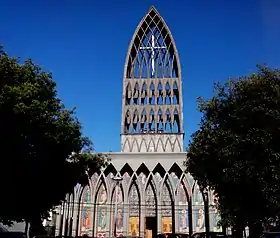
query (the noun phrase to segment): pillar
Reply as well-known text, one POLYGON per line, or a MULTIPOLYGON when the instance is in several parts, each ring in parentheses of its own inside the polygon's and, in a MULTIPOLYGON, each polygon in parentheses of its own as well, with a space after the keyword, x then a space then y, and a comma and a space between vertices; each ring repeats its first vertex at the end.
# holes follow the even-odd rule
POLYGON ((144 237, 145 233, 145 211, 146 213, 145 208, 145 197, 144 195, 142 200, 141 198, 140 211, 140 224, 139 235, 140 237, 144 237))

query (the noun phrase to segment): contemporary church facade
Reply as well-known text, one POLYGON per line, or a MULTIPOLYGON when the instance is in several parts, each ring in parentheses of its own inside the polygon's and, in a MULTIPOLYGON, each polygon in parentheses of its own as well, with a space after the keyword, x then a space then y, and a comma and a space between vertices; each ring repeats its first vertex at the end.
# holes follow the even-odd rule
POLYGON ((121 152, 113 153, 107 153, 111 160, 109 165, 104 171, 94 174, 86 187, 78 185, 74 188, 73 194, 68 195, 64 204, 57 209, 56 224, 56 235, 87 235, 91 237, 131 236, 154 237, 160 233, 174 232, 179 233, 190 233, 205 231, 219 231, 218 223, 219 216, 215 207, 215 198, 211 192, 202 194, 198 186, 190 174, 185 172, 184 163, 186 156, 183 146, 184 133, 183 125, 182 76, 178 52, 174 40, 168 27, 163 19, 155 8, 151 7, 139 24, 130 43, 124 67, 122 105, 121 126, 121 152))

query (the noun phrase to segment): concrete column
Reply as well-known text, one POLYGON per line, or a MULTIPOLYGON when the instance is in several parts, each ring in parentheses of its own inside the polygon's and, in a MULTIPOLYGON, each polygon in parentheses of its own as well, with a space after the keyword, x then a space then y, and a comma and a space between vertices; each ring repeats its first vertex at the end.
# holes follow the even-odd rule
MULTIPOLYGON (((114 237, 114 234, 112 224, 112 217, 114 216, 113 213, 114 215, 114 210, 112 205, 106 205, 107 211, 107 224, 106 237, 114 237)), ((111 193, 110 196, 111 198, 111 193)))
POLYGON ((71 198, 69 206, 69 220, 68 218, 69 222, 68 235, 71 236, 73 235, 73 223, 74 217, 73 219, 74 207, 75 205, 73 200, 72 199, 74 198, 71 198))
POLYGON ((128 231, 128 224, 129 210, 129 206, 126 202, 123 207, 123 236, 127 236, 128 234, 127 235, 128 231))
POLYGON ((162 205, 161 200, 161 199, 159 195, 158 196, 159 200, 158 198, 157 203, 158 201, 157 206, 156 212, 157 220, 157 232, 158 234, 162 233, 162 214, 161 207, 162 209, 161 203, 162 205))
POLYGON ((141 200, 140 211, 140 225, 139 234, 140 232, 139 236, 142 237, 144 237, 145 233, 145 225, 144 227, 145 219, 145 212, 146 214, 145 207, 145 196, 144 199, 141 200))
POLYGON ((65 234, 65 228, 66 220, 67 216, 66 218, 67 214, 67 206, 66 202, 63 202, 62 217, 62 225, 61 223, 62 229, 62 236, 66 235, 65 234))
POLYGON ((178 200, 175 196, 174 207, 174 211, 175 209, 174 213, 175 217, 174 215, 175 223, 174 222, 175 226, 175 232, 177 233, 181 232, 179 230, 179 226, 180 222, 179 224, 180 218, 179 220, 181 209, 178 202, 178 200))
POLYGON ((90 222, 91 220, 90 225, 89 236, 92 237, 93 237, 93 231, 94 217, 94 204, 92 203, 89 204, 90 218, 90 222))
POLYGON ((60 231, 62 228, 61 224, 62 216, 62 206, 60 205, 57 209, 56 214, 57 212, 56 217, 55 232, 55 236, 59 236, 60 235, 60 231))
POLYGON ((68 236, 69 224, 69 216, 68 218, 69 214, 69 205, 67 204, 66 204, 65 208, 66 207, 64 215, 64 222, 63 229, 64 227, 63 234, 64 236, 68 236))
POLYGON ((77 200, 75 203, 74 201, 73 217, 72 215, 73 219, 72 232, 72 236, 80 235, 76 232, 78 232, 77 227, 79 220, 78 222, 79 216, 79 204, 77 200))

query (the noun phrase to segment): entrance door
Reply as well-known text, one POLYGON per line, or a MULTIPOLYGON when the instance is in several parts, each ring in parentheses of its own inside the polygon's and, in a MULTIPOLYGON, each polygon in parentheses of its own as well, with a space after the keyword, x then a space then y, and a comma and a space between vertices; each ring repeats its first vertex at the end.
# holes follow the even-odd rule
POLYGON ((145 238, 156 238, 157 234, 157 218, 155 217, 146 217, 145 220, 145 238))

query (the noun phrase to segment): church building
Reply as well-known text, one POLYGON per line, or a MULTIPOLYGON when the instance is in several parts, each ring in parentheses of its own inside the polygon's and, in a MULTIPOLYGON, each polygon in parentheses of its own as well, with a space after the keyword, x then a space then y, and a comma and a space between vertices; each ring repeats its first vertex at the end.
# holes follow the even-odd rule
POLYGON ((107 153, 111 164, 101 172, 93 175, 87 186, 83 187, 78 184, 74 189, 73 194, 69 194, 65 202, 59 209, 56 218, 56 235, 65 235, 79 236, 86 235, 90 237, 137 236, 152 238, 161 233, 184 233, 191 234, 195 232, 210 231, 220 231, 218 224, 219 216, 215 207, 215 198, 211 192, 203 194, 190 174, 185 172, 184 162, 187 157, 184 148, 182 81, 182 75, 178 51, 171 33, 166 23, 155 7, 151 7, 137 27, 129 45, 124 67, 123 82, 121 125, 120 152, 107 153))

